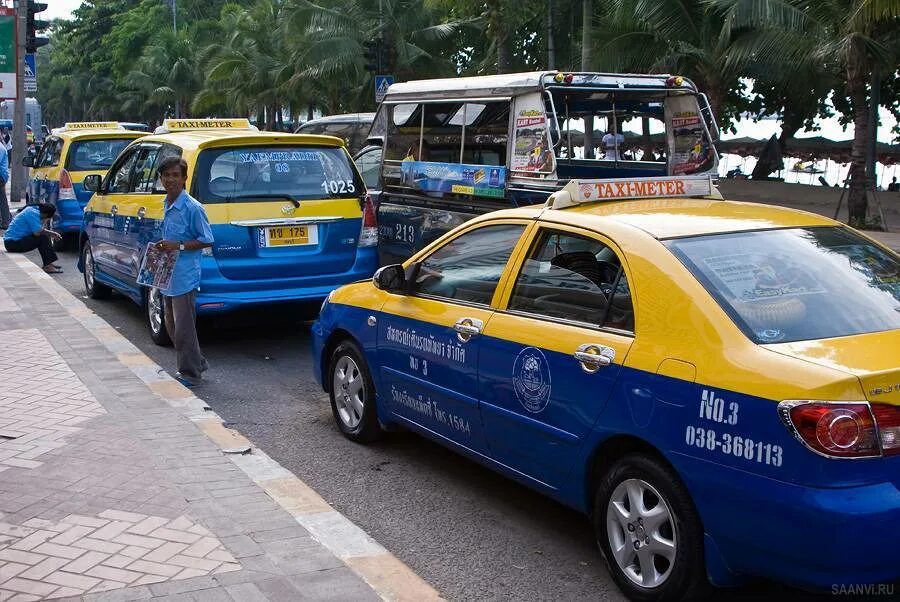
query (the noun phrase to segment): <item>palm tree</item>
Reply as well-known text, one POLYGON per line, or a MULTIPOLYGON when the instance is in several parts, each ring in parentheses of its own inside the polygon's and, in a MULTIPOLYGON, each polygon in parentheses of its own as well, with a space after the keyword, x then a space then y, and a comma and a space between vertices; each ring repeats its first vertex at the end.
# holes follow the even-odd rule
POLYGON ((866 226, 867 196, 866 152, 870 117, 867 88, 874 72, 895 71, 900 50, 900 38, 897 34, 900 17, 900 0, 709 0, 726 13, 728 18, 737 27, 755 28, 756 34, 748 38, 748 43, 736 49, 732 61, 756 60, 773 63, 784 62, 784 57, 789 57, 795 69, 836 75, 849 100, 853 115, 854 133, 849 174, 849 223, 856 226, 866 226))
POLYGON ((723 106, 727 96, 737 88, 740 74, 739 66, 727 60, 733 45, 742 32, 734 29, 723 11, 703 0, 603 0, 604 27, 599 35, 600 44, 598 55, 602 67, 613 71, 662 73, 667 72, 688 76, 708 96, 712 110, 719 122, 723 122, 723 106))
POLYGON ((450 59, 454 51, 452 37, 463 24, 458 22, 441 23, 437 13, 430 3, 420 0, 340 0, 327 4, 317 4, 309 0, 297 0, 297 7, 291 16, 290 29, 294 34, 293 53, 294 73, 288 82, 292 85, 316 82, 318 95, 324 100, 328 112, 344 109, 361 110, 360 101, 364 93, 372 91, 373 79, 364 69, 364 42, 380 39, 388 55, 394 59, 389 67, 397 80, 404 80, 455 74, 454 65, 450 59))
POLYGON ((204 77, 197 58, 197 51, 191 35, 185 30, 178 34, 168 31, 161 33, 157 39, 145 48, 135 67, 125 78, 125 82, 129 87, 132 96, 143 96, 142 110, 151 110, 172 106, 175 118, 187 116, 194 97, 201 89, 204 77))

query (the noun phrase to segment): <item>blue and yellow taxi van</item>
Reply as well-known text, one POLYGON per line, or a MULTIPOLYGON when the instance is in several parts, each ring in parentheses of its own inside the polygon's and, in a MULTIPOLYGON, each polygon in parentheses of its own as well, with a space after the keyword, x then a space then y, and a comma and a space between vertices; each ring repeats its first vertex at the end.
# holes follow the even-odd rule
POLYGON ((85 210, 79 243, 80 259, 87 294, 93 298, 107 297, 115 289, 144 307, 150 334, 158 344, 169 344, 164 325, 165 316, 159 290, 137 284, 139 268, 148 243, 159 239, 166 195, 158 179, 158 164, 167 156, 180 156, 188 163, 187 191, 205 207, 216 242, 201 258, 201 286, 196 298, 197 314, 225 313, 242 307, 291 302, 309 302, 316 307, 335 287, 371 276, 377 266, 375 213, 358 172, 341 140, 335 137, 261 132, 245 119, 169 119, 153 134, 135 141, 120 153, 105 177, 91 176, 84 185, 95 193, 85 210))
POLYGON ((77 232, 81 229, 83 210, 92 194, 83 187, 84 178, 93 174, 103 175, 123 148, 135 139, 146 134, 127 130, 115 122, 74 122, 54 130, 46 139, 37 155, 23 158, 23 164, 33 168, 26 193, 26 203, 50 203, 56 205, 57 212, 53 228, 62 234, 77 232))

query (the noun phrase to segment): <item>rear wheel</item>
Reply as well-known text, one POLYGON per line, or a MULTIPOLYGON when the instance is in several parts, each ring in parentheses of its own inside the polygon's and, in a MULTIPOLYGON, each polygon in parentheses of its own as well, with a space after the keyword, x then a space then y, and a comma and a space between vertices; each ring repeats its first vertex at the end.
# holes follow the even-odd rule
POLYGON ((598 541, 610 572, 620 589, 632 600, 657 601, 689 599, 704 596, 709 585, 706 576, 701 523, 689 494, 677 475, 662 462, 648 455, 630 454, 617 461, 602 479, 596 491, 593 519, 598 541))
POLYGON ((93 256, 90 241, 85 239, 82 249, 83 278, 87 296, 93 299, 106 299, 110 297, 112 289, 96 280, 96 266, 93 256))
POLYGON ((152 339, 157 345, 164 346, 170 346, 172 342, 167 330, 165 322, 166 318, 165 313, 165 308, 163 296, 158 288, 152 287, 146 288, 144 305, 146 322, 152 339))
POLYGON ((374 441, 383 434, 377 418, 374 386, 368 368, 361 351, 355 344, 349 341, 344 341, 337 346, 331 357, 329 373, 331 381, 330 396, 333 414, 338 427, 345 436, 355 442, 364 443, 374 441))

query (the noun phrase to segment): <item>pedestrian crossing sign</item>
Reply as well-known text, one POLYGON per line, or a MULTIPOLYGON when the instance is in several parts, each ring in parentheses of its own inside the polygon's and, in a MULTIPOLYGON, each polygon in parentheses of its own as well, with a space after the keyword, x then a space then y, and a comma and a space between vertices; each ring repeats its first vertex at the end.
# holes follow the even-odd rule
POLYGON ((389 75, 375 75, 375 100, 377 105, 382 102, 388 89, 394 82, 393 76, 389 75))

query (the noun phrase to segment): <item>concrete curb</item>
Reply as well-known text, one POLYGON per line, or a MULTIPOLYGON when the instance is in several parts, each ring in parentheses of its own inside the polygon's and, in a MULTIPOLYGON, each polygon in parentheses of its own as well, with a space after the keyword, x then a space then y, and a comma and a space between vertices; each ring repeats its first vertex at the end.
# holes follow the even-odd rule
POLYGON ((311 488, 259 449, 237 431, 225 427, 222 418, 213 412, 205 402, 171 377, 156 363, 51 277, 22 255, 8 254, 9 258, 75 319, 87 329, 160 398, 194 423, 203 434, 217 445, 232 461, 317 540, 371 586, 381 598, 388 601, 411 602, 442 600, 438 592, 361 529, 333 508, 311 488))

